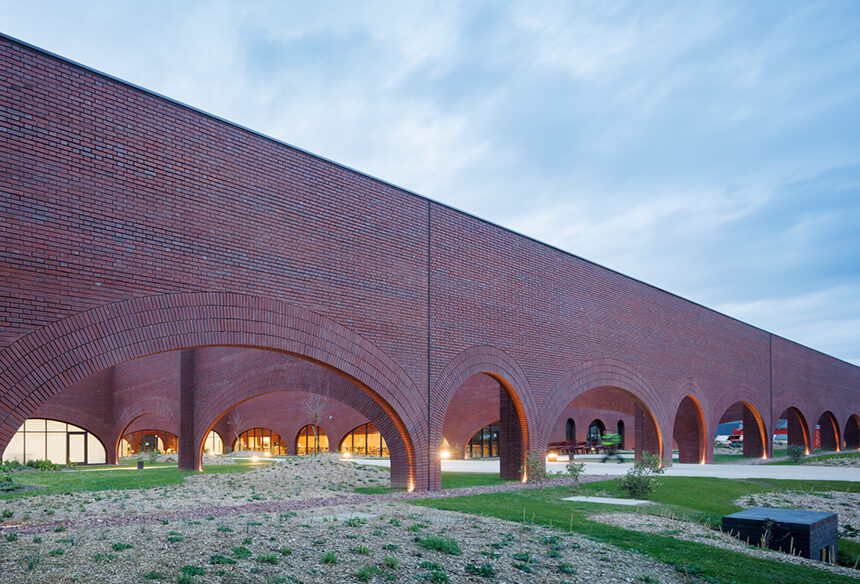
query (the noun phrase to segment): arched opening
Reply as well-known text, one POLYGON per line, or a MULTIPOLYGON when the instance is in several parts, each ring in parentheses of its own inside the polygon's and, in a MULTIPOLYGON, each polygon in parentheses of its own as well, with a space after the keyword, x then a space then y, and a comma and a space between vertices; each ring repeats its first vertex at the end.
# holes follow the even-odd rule
POLYGON ((587 430, 586 437, 587 446, 592 447, 599 445, 606 430, 604 423, 599 419, 595 419, 590 422, 587 430))
POLYGON ((106 450, 100 439, 95 435, 81 427, 61 421, 37 418, 31 418, 24 421, 12 438, 3 453, 2 460, 7 461, 15 460, 25 465, 28 461, 47 460, 55 464, 65 465, 70 464, 106 464, 106 450))
POLYGON ((820 449, 828 451, 839 451, 841 443, 840 434, 838 423, 834 415, 829 411, 825 411, 819 418, 817 422, 817 428, 820 434, 820 449))
POLYGON ((852 414, 845 423, 844 436, 845 449, 855 449, 860 450, 860 417, 856 414, 852 414))
POLYGON ((800 410, 794 407, 790 407, 781 413, 776 423, 774 431, 774 447, 781 446, 799 446, 803 448, 806 454, 810 454, 811 448, 809 437, 809 428, 805 419, 800 410))
MULTIPOLYGON (((171 386, 179 440, 179 467, 200 470, 205 438, 212 429, 212 420, 228 409, 230 404, 217 402, 232 391, 224 378, 225 367, 213 372, 219 376, 207 385, 199 380, 205 365, 196 355, 214 348, 263 352, 301 359, 335 375, 356 393, 373 402, 389 421, 373 420, 393 449, 387 430, 397 434, 397 457, 392 456, 392 485, 423 488, 430 485, 428 466, 415 464, 427 457, 426 442, 414 443, 410 434, 427 436, 427 416, 413 406, 425 399, 426 392, 420 391, 404 368, 362 335, 322 315, 276 299, 232 293, 208 292, 140 297, 83 311, 55 322, 22 337, 0 352, 0 385, 20 388, 13 394, 4 394, 0 411, 0 449, 4 451, 16 428, 43 404, 93 374, 146 357, 175 353, 179 364, 178 386, 171 386), (21 354, 30 356, 23 365, 12 366, 21 354), (416 473, 423 473, 416 484, 416 473)), ((111 393, 137 399, 143 391, 128 388, 124 393, 114 387, 111 393)), ((232 398, 233 405, 246 397, 232 398)), ((117 427, 122 420, 115 419, 112 427, 117 427)), ((231 365, 244 366, 239 359, 231 365)))
POLYGON ((643 452, 662 455, 662 440, 656 420, 648 406, 632 392, 616 387, 599 386, 585 391, 566 404, 555 404, 555 409, 562 412, 575 412, 580 415, 585 412, 600 412, 603 417, 585 418, 582 423, 585 430, 583 440, 570 445, 560 445, 552 440, 549 444, 549 450, 563 454, 567 451, 570 455, 596 453, 602 448, 603 436, 607 431, 616 432, 622 436, 624 447, 633 448, 635 459, 641 458, 643 452), (615 420, 608 429, 604 419, 615 420), (633 440, 631 445, 631 431, 633 440))
POLYGON ((527 436, 521 404, 510 386, 504 380, 487 373, 478 373, 467 378, 454 392, 447 409, 443 422, 443 433, 452 449, 456 449, 457 456, 470 459, 499 457, 500 478, 516 480, 521 479, 525 458, 527 436))
POLYGON ((210 431, 204 440, 204 445, 203 449, 205 454, 212 455, 219 455, 224 454, 224 445, 221 437, 216 431, 210 431))
POLYGON ((127 457, 139 454, 173 454, 177 453, 178 447, 178 439, 177 435, 163 430, 155 429, 143 429, 127 433, 122 436, 119 447, 119 457, 127 457))
POLYGON ((575 422, 572 418, 568 418, 566 422, 565 433, 565 440, 571 442, 576 440, 575 422))
POLYGON ((723 415, 719 420, 714 437, 715 441, 737 449, 739 444, 744 458, 767 458, 767 437, 763 418, 755 407, 746 401, 738 401, 728 407, 723 415))
POLYGON ((676 413, 673 429, 673 439, 678 449, 678 462, 684 464, 704 464, 706 455, 705 433, 705 424, 702 409, 698 401, 695 397, 688 395, 681 400, 676 413))
POLYGON ((625 425, 624 421, 619 419, 616 426, 618 437, 619 435, 619 449, 625 449, 625 425))
POLYGON ((367 423, 352 430, 342 440, 338 448, 341 453, 357 456, 388 457, 389 451, 386 443, 381 434, 372 423, 367 423))
POLYGON ((298 433, 296 439, 296 453, 299 455, 316 454, 329 451, 329 443, 328 438, 324 431, 318 426, 310 424, 303 427, 298 433))
POLYGON ((287 447, 279 434, 267 428, 252 428, 239 434, 233 445, 233 451, 250 451, 267 453, 271 455, 283 455, 287 454, 287 447))

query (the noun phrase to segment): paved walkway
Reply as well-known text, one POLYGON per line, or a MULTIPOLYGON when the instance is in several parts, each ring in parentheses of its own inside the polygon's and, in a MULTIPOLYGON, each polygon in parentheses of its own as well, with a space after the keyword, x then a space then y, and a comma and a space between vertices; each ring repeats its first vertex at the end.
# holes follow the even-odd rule
MULTIPOLYGON (((735 479, 754 478, 790 479, 797 480, 835 480, 860 482, 860 467, 830 467, 810 465, 768 465, 712 464, 708 465, 676 463, 666 469, 665 476, 710 477, 735 479)), ((442 470, 446 472, 461 472, 494 474, 499 472, 499 460, 442 460, 442 470)), ((584 474, 589 475, 624 475, 633 465, 632 461, 621 464, 614 462, 609 463, 591 462, 586 460, 584 474)), ((388 467, 390 462, 386 459, 369 459, 353 459, 354 462, 388 467)), ((548 462, 547 467, 548 472, 566 472, 566 462, 548 462)))

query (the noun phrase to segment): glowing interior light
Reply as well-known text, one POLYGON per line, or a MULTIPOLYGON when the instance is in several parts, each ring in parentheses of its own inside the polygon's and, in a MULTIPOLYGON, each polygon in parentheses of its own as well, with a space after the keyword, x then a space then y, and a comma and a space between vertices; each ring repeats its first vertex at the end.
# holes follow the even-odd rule
POLYGON ((528 481, 527 474, 523 473, 522 483, 526 483, 528 481))
POLYGON ((410 492, 414 491, 415 487, 414 488, 414 484, 410 479, 410 482, 408 488, 408 492, 410 492))
POLYGON ((348 459, 349 458, 351 457, 351 453, 348 451, 347 451, 343 453, 343 457, 348 459))
POLYGON ((258 456, 254 455, 251 458, 252 463, 254 463, 258 462, 259 458, 258 456))
POLYGON ((440 458, 445 459, 449 459, 450 457, 450 452, 447 450, 442 450, 440 453, 440 458))
POLYGON ((557 460, 558 456, 555 452, 551 452, 547 454, 547 460, 557 460))
POLYGON ((265 455, 265 457, 272 457, 271 452, 266 452, 265 455))

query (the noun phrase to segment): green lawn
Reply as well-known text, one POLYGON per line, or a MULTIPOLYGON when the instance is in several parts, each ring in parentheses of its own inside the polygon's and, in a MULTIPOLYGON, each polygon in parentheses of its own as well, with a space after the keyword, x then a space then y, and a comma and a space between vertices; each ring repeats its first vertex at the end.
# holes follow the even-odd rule
MULTIPOLYGON (((561 497, 569 495, 570 488, 557 487, 539 491, 533 490, 419 501, 419 505, 497 517, 513 521, 528 521, 585 534, 593 539, 651 556, 676 567, 682 573, 696 574, 704 581, 743 584, 758 584, 764 582, 777 582, 785 584, 857 582, 857 579, 842 577, 812 568, 761 559, 699 543, 683 541, 653 534, 647 534, 589 521, 586 517, 590 512, 603 509, 621 510, 617 507, 560 501, 561 497)), ((828 481, 794 481, 760 480, 734 481, 726 479, 662 477, 663 485, 648 498, 681 515, 716 524, 722 515, 741 509, 732 504, 732 500, 754 493, 778 490, 848 490, 860 488, 856 483, 828 481)), ((585 484, 581 493, 618 495, 617 483, 613 480, 585 484)), ((842 539, 840 543, 840 561, 852 563, 860 546, 842 539)))
MULTIPOLYGON (((174 464, 140 471, 114 467, 102 470, 87 470, 15 472, 11 475, 16 483, 27 485, 34 485, 42 488, 23 491, 0 493, 0 499, 6 499, 38 495, 64 493, 74 491, 90 491, 132 489, 140 489, 181 483, 184 478, 197 473, 193 471, 179 471, 174 464)), ((213 465, 205 468, 204 473, 214 474, 244 472, 260 465, 248 464, 213 465)))
MULTIPOLYGON (((477 486, 494 485, 504 484, 512 481, 505 479, 501 479, 497 474, 483 473, 447 472, 442 472, 441 481, 441 487, 443 490, 477 486)), ((399 491, 403 489, 396 489, 386 486, 373 486, 369 487, 357 487, 354 492, 365 494, 380 494, 399 491)))

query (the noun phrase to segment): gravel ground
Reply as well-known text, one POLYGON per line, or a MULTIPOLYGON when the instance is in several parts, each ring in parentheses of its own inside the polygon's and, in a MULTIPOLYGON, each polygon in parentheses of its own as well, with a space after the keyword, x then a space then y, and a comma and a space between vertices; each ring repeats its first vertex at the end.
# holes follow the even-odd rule
MULTIPOLYGON (((261 462, 259 470, 250 472, 191 476, 182 484, 139 490, 135 489, 50 495, 37 495, 3 502, 3 508, 13 512, 13 523, 23 525, 77 520, 83 517, 117 517, 166 513, 217 506, 234 505, 258 501, 294 501, 341 493, 350 493, 358 486, 379 486, 389 484, 389 469, 341 462, 337 456, 325 454, 314 457, 297 457, 261 462)), ((116 470, 111 472, 164 472, 156 468, 145 470, 116 470)), ((223 458, 233 463, 230 457, 223 458)))
POLYGON ((398 501, 313 509, 296 513, 263 513, 197 520, 45 533, 0 544, 0 571, 4 582, 64 583, 68 582, 117 583, 154 581, 175 582, 184 571, 195 574, 187 582, 209 583, 356 582, 364 575, 371 582, 401 581, 452 582, 553 583, 580 581, 599 583, 634 582, 647 576, 650 582, 685 583, 686 577, 658 561, 618 550, 579 536, 521 524, 414 507, 398 501), (432 537, 455 540, 459 556, 421 546, 432 537), (466 570, 482 570, 488 560, 495 576, 491 579, 466 570))

